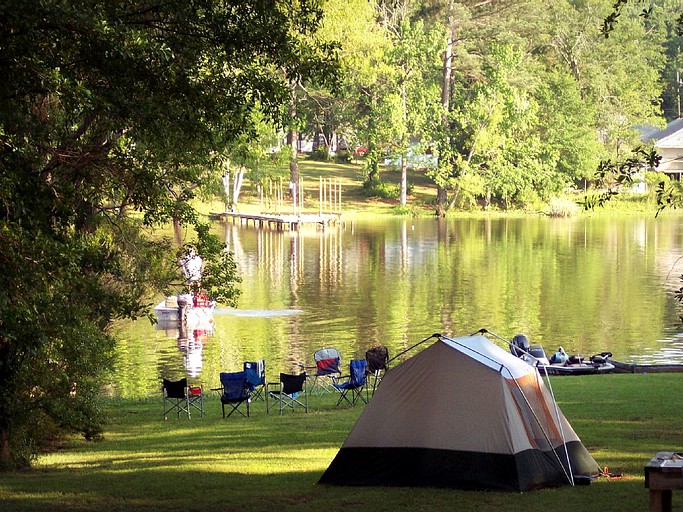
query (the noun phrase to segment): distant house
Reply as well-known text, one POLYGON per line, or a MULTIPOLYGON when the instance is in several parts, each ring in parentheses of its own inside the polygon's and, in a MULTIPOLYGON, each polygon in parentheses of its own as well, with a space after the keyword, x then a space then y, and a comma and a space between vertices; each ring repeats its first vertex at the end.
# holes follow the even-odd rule
POLYGON ((679 118, 669 122, 664 129, 650 128, 641 128, 641 141, 648 143, 653 143, 656 150, 662 158, 657 170, 668 175, 675 180, 680 181, 683 174, 683 118, 679 118))

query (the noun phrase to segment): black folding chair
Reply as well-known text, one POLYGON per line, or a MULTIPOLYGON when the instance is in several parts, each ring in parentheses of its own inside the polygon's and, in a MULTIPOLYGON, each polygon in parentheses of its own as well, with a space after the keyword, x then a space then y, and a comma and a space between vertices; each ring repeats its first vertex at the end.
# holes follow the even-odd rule
POLYGON ((250 413, 250 395, 249 384, 247 380, 245 372, 220 373, 221 389, 220 387, 223 418, 230 417, 235 411, 245 417, 249 417, 250 413), (246 414, 239 408, 246 403, 246 414), (226 405, 231 408, 226 417, 226 405))
POLYGON ((380 345, 371 347, 366 353, 365 356, 367 364, 367 373, 372 379, 372 395, 374 395, 375 390, 385 372, 388 368, 389 354, 387 347, 380 345))
POLYGON ((267 413, 269 413, 271 408, 277 405, 281 415, 285 407, 294 410, 297 405, 303 408, 308 413, 308 394, 306 388, 306 372, 296 375, 281 373, 279 382, 268 382, 266 386, 266 397, 267 413), (270 400, 272 400, 276 402, 271 406, 270 400))
POLYGON ((162 391, 164 410, 163 414, 164 420, 168 420, 168 414, 175 411, 178 419, 182 413, 187 414, 189 420, 191 417, 191 407, 200 411, 202 418, 204 413, 203 406, 203 390, 202 386, 188 386, 186 377, 177 381, 171 381, 167 379, 162 379, 162 391))

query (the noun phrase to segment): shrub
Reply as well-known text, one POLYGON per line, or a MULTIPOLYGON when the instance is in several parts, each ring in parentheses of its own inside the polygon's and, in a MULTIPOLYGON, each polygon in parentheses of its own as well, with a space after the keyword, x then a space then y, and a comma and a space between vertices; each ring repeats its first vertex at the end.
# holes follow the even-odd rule
POLYGON ((346 164, 351 163, 352 160, 351 155, 348 151, 341 151, 336 154, 334 158, 336 163, 342 164, 346 164))
POLYGON ((580 208, 576 203, 568 199, 554 197, 549 201, 547 213, 550 217, 570 217, 579 212, 580 208))
POLYGON ((308 157, 312 160, 326 162, 330 160, 330 157, 328 149, 326 146, 318 146, 318 148, 312 152, 308 157))
POLYGON ((377 181, 373 181, 371 182, 367 182, 363 185, 362 194, 365 197, 372 197, 384 199, 397 199, 399 195, 400 191, 398 187, 385 183, 377 181))

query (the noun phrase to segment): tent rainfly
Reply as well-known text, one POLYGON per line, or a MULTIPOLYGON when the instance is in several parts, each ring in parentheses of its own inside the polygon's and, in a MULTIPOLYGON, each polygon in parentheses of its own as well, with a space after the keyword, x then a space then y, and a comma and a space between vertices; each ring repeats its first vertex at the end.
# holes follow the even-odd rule
POLYGON ((370 486, 421 486, 469 489, 491 489, 520 492, 550 486, 573 485, 580 476, 583 483, 600 469, 561 412, 536 369, 496 345, 484 336, 474 335, 451 339, 440 336, 438 341, 411 358, 387 372, 373 397, 320 481, 326 484, 370 486))

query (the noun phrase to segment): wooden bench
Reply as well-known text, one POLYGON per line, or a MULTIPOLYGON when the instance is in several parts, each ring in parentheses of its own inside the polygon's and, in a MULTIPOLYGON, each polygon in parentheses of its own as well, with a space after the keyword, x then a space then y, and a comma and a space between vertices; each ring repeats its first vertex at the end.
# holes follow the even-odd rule
POLYGON ((650 512, 672 512, 672 490, 683 490, 683 453, 675 452, 658 452, 645 466, 645 487, 649 489, 650 493, 650 497, 649 508, 650 512))

